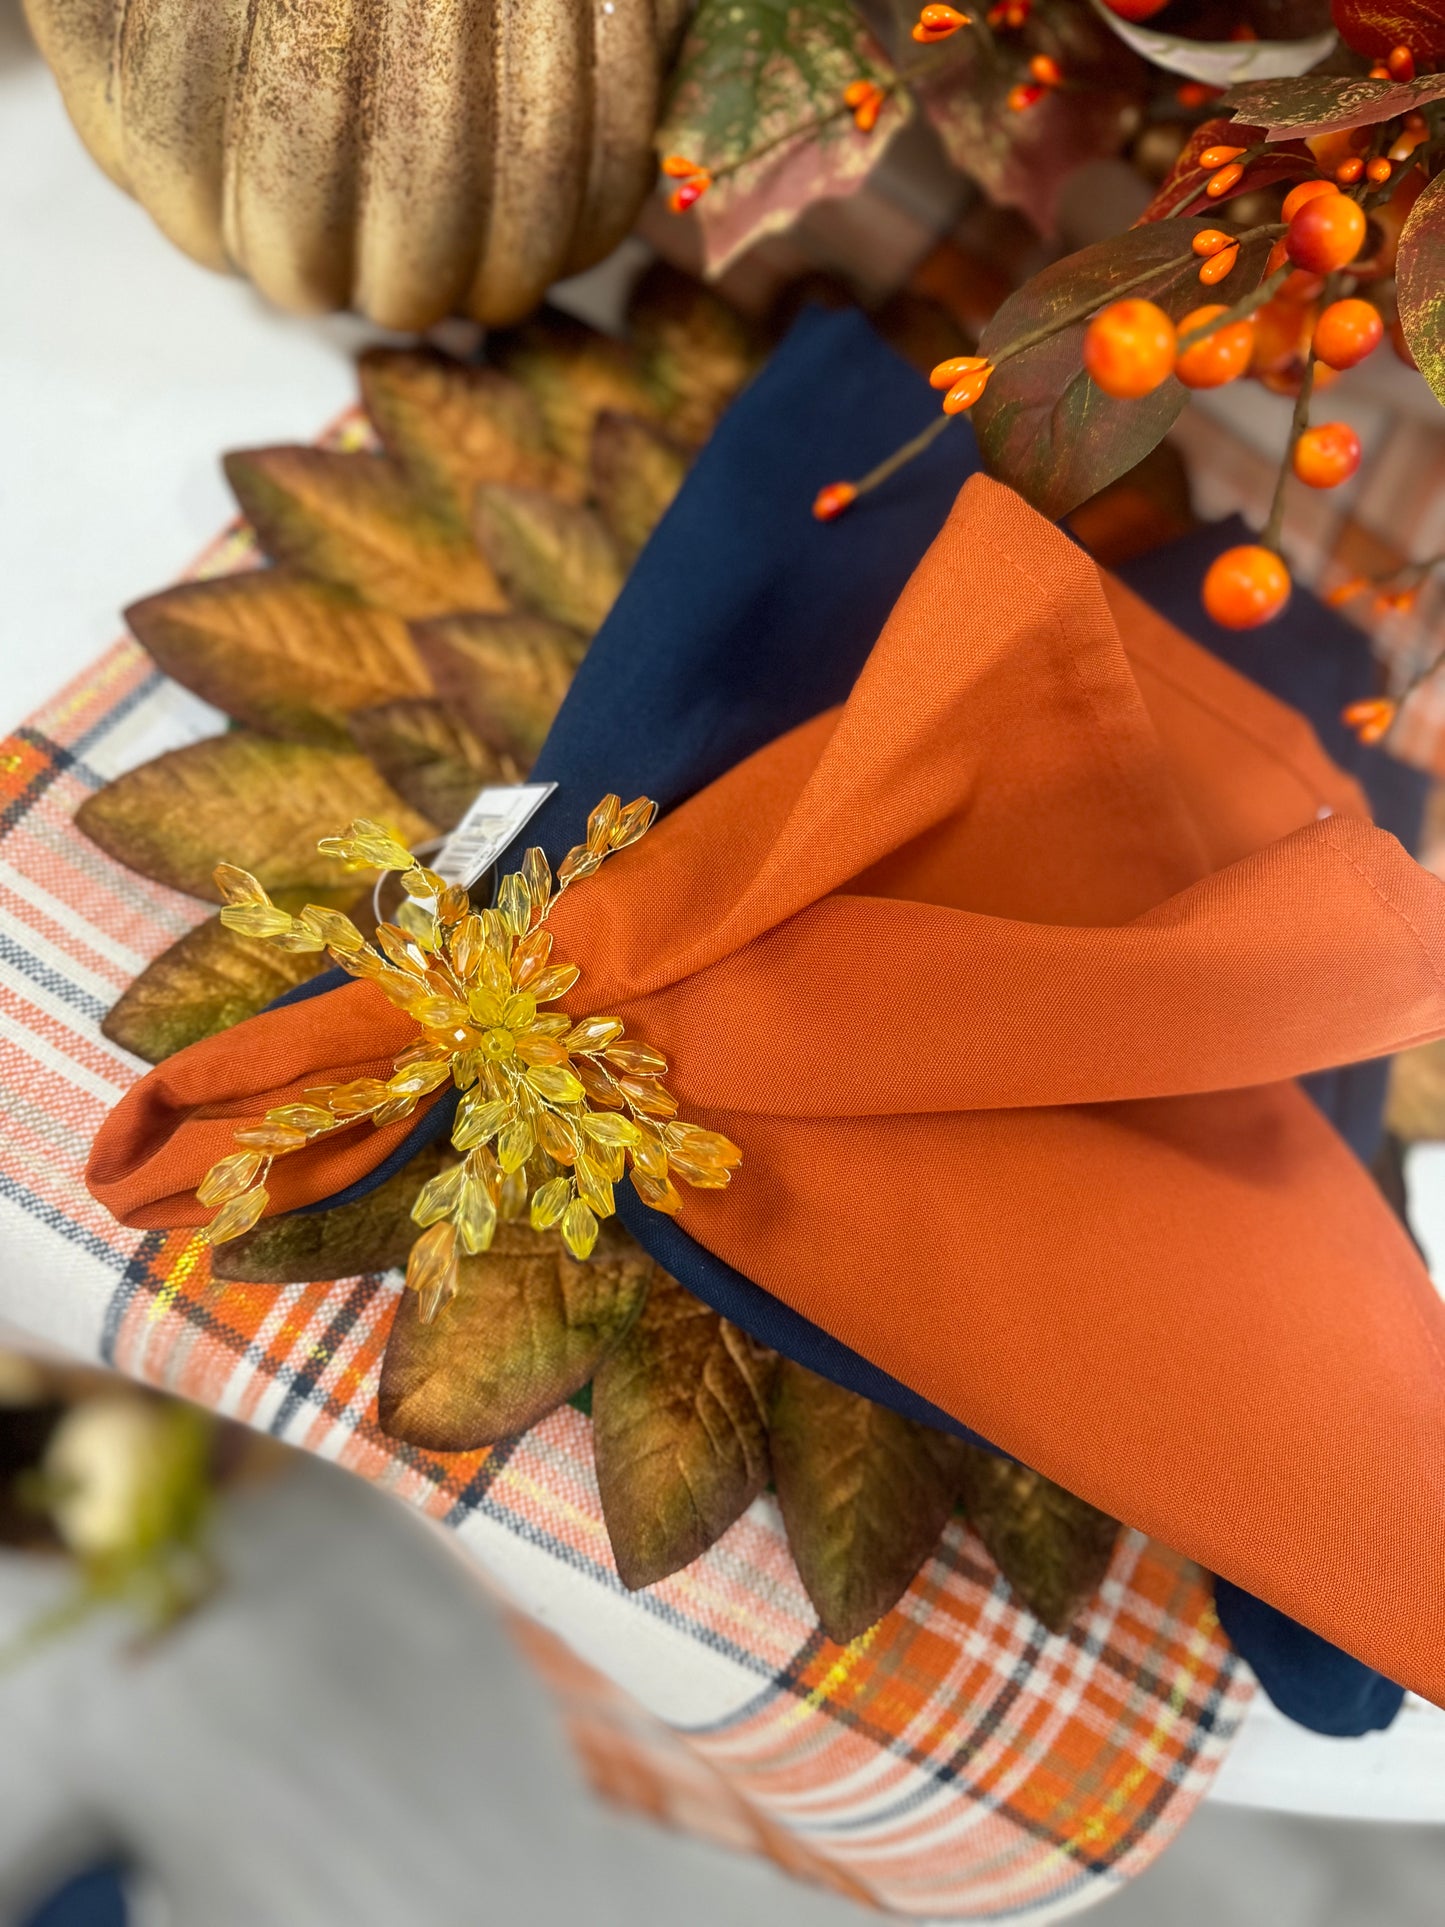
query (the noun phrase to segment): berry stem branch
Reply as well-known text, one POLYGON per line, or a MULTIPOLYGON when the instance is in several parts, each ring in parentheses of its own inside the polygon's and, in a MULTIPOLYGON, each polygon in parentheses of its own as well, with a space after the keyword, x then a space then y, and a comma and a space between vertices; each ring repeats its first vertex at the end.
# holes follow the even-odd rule
POLYGON ((1291 472, 1295 448, 1308 423, 1314 376, 1314 362, 1312 356, 1307 360, 1292 415, 1288 442, 1280 467, 1268 519, 1261 537, 1261 545, 1277 554, 1281 553, 1280 544, 1287 482, 1291 472))
POLYGON ((927 449, 951 423, 955 417, 939 413, 924 430, 899 448, 857 482, 856 489, 859 496, 867 493, 884 483, 896 472, 927 449))

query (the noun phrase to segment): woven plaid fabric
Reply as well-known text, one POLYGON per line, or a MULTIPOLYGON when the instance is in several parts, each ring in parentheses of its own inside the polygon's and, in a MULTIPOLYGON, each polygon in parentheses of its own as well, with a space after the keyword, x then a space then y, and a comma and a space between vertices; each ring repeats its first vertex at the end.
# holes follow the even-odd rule
MULTIPOLYGON (((595 1781, 670 1820, 764 1853, 791 1872, 909 1918, 1045 1921, 1103 1899, 1161 1852, 1207 1789, 1253 1690, 1217 1628, 1206 1582, 1185 1560, 1128 1532, 1092 1610, 1065 1638, 1052 1636, 1013 1603, 978 1541, 956 1521, 897 1610, 846 1649, 823 1638, 792 1566, 775 1504, 763 1497, 703 1560, 656 1588, 629 1596, 614 1571, 593 1475, 588 1421, 571 1407, 491 1452, 445 1457, 395 1445, 377 1431, 374 1387, 399 1280, 381 1275, 289 1288, 217 1284, 195 1233, 138 1233, 112 1223, 81 1182, 89 1143, 103 1115, 144 1067, 100 1036, 101 1017, 139 968, 207 912, 104 858, 72 825, 76 806, 104 781, 163 750, 218 730, 224 719, 159 675, 138 646, 120 643, 0 748, 0 1251, 0 1320, 340 1462, 444 1523, 517 1611, 547 1626, 570 1655, 573 1724, 595 1781)), ((242 532, 231 532, 196 571, 223 574, 254 559, 242 532)))

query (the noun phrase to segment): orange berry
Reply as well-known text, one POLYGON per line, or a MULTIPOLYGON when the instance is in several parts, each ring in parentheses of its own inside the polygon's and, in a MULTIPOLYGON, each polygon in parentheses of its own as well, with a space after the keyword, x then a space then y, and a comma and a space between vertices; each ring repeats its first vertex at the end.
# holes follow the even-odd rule
POLYGON ((1339 164, 1335 170, 1335 180, 1339 183, 1345 185, 1353 184, 1361 179, 1364 169, 1363 160, 1358 156, 1351 156, 1339 164))
POLYGON ((1201 168, 1211 170, 1220 168, 1236 158, 1246 150, 1240 146, 1217 145, 1209 147, 1201 152, 1198 163, 1201 168))
POLYGON ((1007 98, 1007 105, 1010 111, 1019 112, 1025 111, 1042 99, 1048 90, 1036 82, 1017 84, 1010 89, 1007 98))
POLYGON ((1332 422, 1308 429, 1300 436, 1293 451, 1292 465, 1295 475, 1308 486, 1318 489, 1333 488, 1348 480, 1358 468, 1361 457, 1361 445, 1355 431, 1342 422, 1332 422))
POLYGON ((1404 613, 1413 608, 1419 596, 1419 586, 1414 586, 1392 591, 1384 591, 1376 595, 1374 602, 1375 609, 1382 613, 1404 613))
POLYGON ((953 356, 939 363, 931 370, 929 378, 931 386, 939 390, 953 388, 962 376, 988 366, 987 359, 979 356, 953 356))
POLYGON ((1150 301, 1128 298, 1109 305, 1090 322, 1085 334, 1082 353, 1084 365, 1096 385, 1110 396, 1121 399, 1138 398, 1155 390, 1173 371, 1177 339, 1174 325, 1162 310, 1150 301))
POLYGON ((1398 713, 1398 704, 1387 698, 1374 698, 1352 702, 1342 711, 1341 720, 1355 731, 1359 740, 1366 744, 1377 743, 1387 734, 1398 713))
POLYGON ((1356 296, 1332 302, 1323 310, 1316 325, 1312 353, 1330 368, 1341 370, 1354 366, 1370 355, 1383 339, 1384 323, 1379 311, 1370 303, 1356 296))
POLYGON ((1381 185, 1389 180, 1392 172, 1391 161, 1383 155, 1370 160, 1365 167, 1365 176, 1372 184, 1381 185))
POLYGON ((702 172, 680 183, 668 199, 672 212, 679 214, 686 212, 700 200, 711 184, 711 174, 702 172))
POLYGON ((1041 53, 1034 56, 1029 63, 1029 71, 1034 80, 1046 87, 1056 87, 1060 85, 1063 77, 1059 64, 1052 56, 1041 53))
POLYGON ((1244 169, 1238 162, 1231 162, 1212 175, 1206 186, 1206 194, 1212 198, 1221 198, 1232 190, 1243 177, 1244 169))
MULTIPOLYGON (((1179 105, 1188 111, 1196 110, 1218 95, 1221 90, 1197 81, 1185 81, 1176 90, 1176 99, 1179 105)), ((1161 4, 1168 2, 1161 0, 1161 4)))
POLYGON ((1387 80, 1391 78, 1388 67, 1380 61, 1370 68, 1368 77, 1372 79, 1387 80))
POLYGON ((1413 79, 1416 71, 1413 53, 1407 45, 1397 45, 1386 57, 1386 66, 1390 77, 1398 82, 1407 82, 1413 79))
POLYGON ((992 371, 991 365, 984 365, 964 374, 945 396, 943 404, 944 413, 950 415, 961 413, 972 407, 983 394, 992 371))
POLYGON ((1104 4, 1119 17, 1134 22, 1145 21, 1160 11, 1168 0, 1104 0, 1104 4))
MULTIPOLYGON (((1323 278, 1297 270, 1287 276, 1274 298, 1298 303, 1313 301, 1323 289, 1323 278)), ((1288 261, 1285 239, 1280 239, 1272 248, 1266 264, 1266 276, 1272 275, 1288 261)))
POLYGON ((1369 587, 1367 579, 1362 576, 1356 575, 1337 585, 1324 598, 1329 607, 1335 608, 1343 606, 1369 587))
POLYGON ((1232 629, 1252 628, 1274 619, 1289 600, 1291 585, 1288 569, 1279 555, 1259 545, 1249 544, 1230 548, 1214 560, 1205 576, 1202 593, 1204 607, 1210 618, 1221 626, 1232 629))
POLYGON ((1285 196, 1281 210, 1283 220, 1289 223, 1297 211, 1311 199, 1327 194, 1337 194, 1339 190, 1334 181, 1322 179, 1311 179, 1298 184, 1285 196))
POLYGON ((1236 245, 1234 237, 1222 230, 1215 228, 1203 230, 1196 234, 1191 243, 1192 250, 1197 256, 1212 256, 1226 248, 1236 245))
POLYGON ((1309 348, 1310 316, 1307 308, 1277 295, 1256 311, 1250 371, 1254 375, 1276 372, 1303 358, 1309 348))
POLYGON ((812 512, 815 519, 826 522, 836 519, 857 499, 858 491, 855 484, 845 481, 830 483, 820 490, 813 503, 812 512))
POLYGON ((1239 256, 1239 245, 1235 244, 1213 255, 1202 264, 1198 272, 1198 280, 1206 286, 1214 286, 1229 275, 1237 264, 1239 256))
MULTIPOLYGON (((1185 386, 1196 389, 1218 387, 1236 379, 1248 370, 1253 346, 1254 327, 1251 320, 1243 319, 1225 324, 1192 345, 1179 348, 1174 373, 1185 386)), ((1222 304, 1203 306, 1186 315, 1178 324, 1177 332, 1181 342, 1196 330, 1216 320, 1228 311, 1222 304)))
POLYGON ((673 154, 665 157, 660 165, 664 175, 674 178, 686 178, 704 172, 699 164, 681 155, 673 154))
POLYGON ((929 4, 923 7, 917 22, 912 30, 912 37, 916 41, 926 44, 945 39, 961 28, 972 23, 970 18, 948 5, 929 4))
POLYGON ((1335 190, 1306 201, 1293 216, 1285 239, 1287 256, 1299 267, 1309 272, 1325 274, 1344 266, 1358 254, 1366 235, 1367 222, 1363 209, 1352 199, 1335 190))

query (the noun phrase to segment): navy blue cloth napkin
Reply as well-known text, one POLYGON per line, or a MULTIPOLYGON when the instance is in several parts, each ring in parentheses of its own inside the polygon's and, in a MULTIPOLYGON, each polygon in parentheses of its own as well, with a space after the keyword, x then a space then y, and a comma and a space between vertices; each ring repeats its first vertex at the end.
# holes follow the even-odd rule
MULTIPOLYGON (((818 525, 810 511, 817 489, 835 479, 857 477, 934 418, 938 401, 924 381, 879 340, 860 314, 808 312, 724 419, 628 579, 576 677, 532 774, 560 786, 526 832, 555 861, 583 836, 587 811, 606 792, 650 795, 667 811, 786 730, 845 699, 894 603, 979 460, 971 429, 959 421, 914 463, 835 525, 818 525)), ((1124 579, 1177 626, 1310 715, 1336 759, 1363 778, 1382 821, 1409 844, 1417 831, 1424 785, 1377 751, 1363 750, 1336 719, 1343 701, 1371 691, 1368 652, 1357 632, 1303 592, 1271 629, 1240 638, 1207 622, 1198 590, 1208 559, 1246 534, 1238 523, 1204 529, 1121 570, 1124 579)), ((695 1294, 772 1348, 881 1404, 984 1445, 978 1436, 706 1251, 668 1217, 644 1208, 625 1184, 618 1189, 619 1216, 641 1244, 695 1294)), ((1245 1657, 1269 1647, 1268 1684, 1281 1709, 1327 1731, 1346 1730, 1352 1705, 1379 1714, 1378 1693, 1355 1676, 1369 1672, 1321 1641, 1289 1643, 1303 1628, 1221 1582, 1221 1610, 1234 1618, 1245 1657), (1321 1672, 1315 1647, 1334 1657, 1321 1672)), ((1372 1067, 1318 1078, 1312 1094, 1361 1155, 1371 1156, 1380 1133, 1381 1072, 1372 1067)), ((438 1103, 379 1170, 317 1209, 359 1197, 449 1127, 455 1101, 438 1103)), ((339 979, 328 972, 290 995, 316 995, 339 979)))

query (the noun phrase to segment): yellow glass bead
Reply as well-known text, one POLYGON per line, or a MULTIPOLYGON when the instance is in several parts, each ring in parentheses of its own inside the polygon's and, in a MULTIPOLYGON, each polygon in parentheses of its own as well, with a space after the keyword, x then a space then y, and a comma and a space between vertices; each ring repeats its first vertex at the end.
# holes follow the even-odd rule
POLYGON ((595 1247, 599 1233, 598 1221, 590 1208, 579 1198, 569 1204, 561 1219, 562 1239, 574 1257, 585 1262, 595 1247))
POLYGON ((536 1018, 536 1001, 532 995, 524 991, 514 993, 505 1001, 501 1021, 506 1028, 515 1034, 527 1030, 536 1018))
POLYGON ((642 1203, 673 1216, 682 1209, 682 1198, 668 1178, 660 1180, 649 1176, 635 1167, 631 1178, 635 1190, 642 1203))
POLYGON ((640 1131, 639 1138, 630 1148, 631 1159, 635 1170, 659 1181, 668 1176, 668 1154, 661 1141, 653 1133, 640 1131))
POLYGON ((300 1130, 309 1138, 334 1128, 337 1120, 331 1111, 318 1105, 299 1103, 274 1108, 266 1112, 265 1117, 267 1123, 287 1126, 300 1130))
POLYGON ((537 1005, 563 997, 579 980, 580 970, 576 965, 553 965, 530 983, 529 990, 537 1005))
POLYGON ((532 1152, 535 1140, 534 1129, 531 1120, 519 1116, 510 1122, 502 1131, 497 1140, 496 1153, 503 1172, 509 1174, 520 1169, 532 1152))
POLYGON ((456 1230, 450 1222, 438 1222, 423 1232, 413 1245, 409 1254, 406 1275, 406 1287, 418 1295, 418 1315, 423 1323, 431 1322, 442 1305, 455 1295, 457 1288, 456 1230))
POLYGON ((350 975, 361 980, 378 982, 387 975, 388 968, 383 959, 369 947, 365 946, 354 952, 348 952, 333 944, 331 952, 337 964, 350 975))
POLYGON ((463 1180, 463 1166, 458 1163, 437 1174, 422 1187, 411 1209, 411 1217, 420 1226, 428 1226, 450 1216, 458 1201, 463 1180))
POLYGON ((543 927, 535 930, 516 944, 511 959, 512 981, 519 990, 530 986, 532 982, 544 969, 552 948, 553 940, 551 932, 543 927))
POLYGON ((534 1126, 537 1142, 545 1152, 559 1163, 568 1166, 572 1164, 581 1145, 575 1127, 570 1120, 552 1111, 543 1109, 538 1112, 534 1126))
POLYGON ((566 1042, 569 1052, 594 1052, 602 1049, 622 1036, 625 1027, 619 1018, 607 1016, 593 1016, 576 1025, 567 1036, 566 1042))
POLYGON ((230 864, 220 863, 212 871, 213 879, 226 905, 269 905, 270 899, 265 889, 251 873, 230 864))
POLYGON ((725 1168, 735 1168, 742 1163, 742 1153, 738 1146, 724 1136, 687 1123, 673 1122, 664 1125, 662 1134, 665 1142, 671 1147, 686 1151, 696 1159, 719 1164, 725 1168))
POLYGON ((523 861, 522 874, 527 886, 533 907, 539 911, 547 904, 552 888, 551 871, 544 853, 541 849, 534 846, 527 850, 523 861))
POLYGON ((411 868, 407 869, 400 879, 403 890, 409 898, 439 901, 448 886, 443 878, 422 864, 414 863, 411 868))
POLYGON ((470 1151, 465 1160, 466 1172, 468 1176, 483 1184, 494 1202, 499 1198, 503 1177, 499 1165, 491 1149, 484 1145, 470 1151))
POLYGON ((396 968, 412 974, 425 972, 426 958, 413 938, 396 923, 384 922, 377 926, 375 937, 378 947, 396 968))
POLYGON ((396 915, 397 924, 424 952, 433 953, 440 947, 440 928, 431 910, 421 903, 408 899, 399 906, 396 915))
POLYGON ((497 1207, 486 1186, 480 1179, 468 1174, 463 1177, 455 1217, 460 1245, 471 1256, 487 1251, 492 1243, 498 1219, 497 1207))
POLYGON ((593 1059, 579 1057, 573 1061, 573 1070, 583 1085, 586 1095, 592 1102, 613 1110, 624 1109, 626 1101, 616 1082, 605 1068, 593 1059))
POLYGON ((562 1038, 571 1026, 571 1021, 563 1012, 540 1013, 534 1020, 529 1033, 533 1036, 543 1036, 553 1038, 562 1038))
POLYGON ((487 946, 504 954, 508 952, 515 936, 497 908, 488 906, 479 913, 487 946))
POLYGON ((595 1143, 591 1148, 589 1154, 592 1160, 607 1179, 614 1184, 622 1179, 625 1173, 627 1152, 622 1144, 595 1143))
POLYGON ((532 1195, 530 1221, 534 1229, 540 1231, 548 1229, 557 1224, 572 1201, 572 1185, 570 1179, 559 1177, 543 1185, 532 1195))
POLYGON ((499 950, 490 946, 484 951, 478 973, 479 983, 503 1001, 510 995, 513 987, 507 960, 499 950))
POLYGON ((578 845, 570 851, 559 867, 557 875, 560 888, 565 889, 573 883, 590 877, 600 868, 603 858, 601 854, 590 850, 584 845, 578 845))
POLYGON ((668 1064, 664 1056, 650 1046, 635 1040, 628 1039, 611 1045, 603 1052, 607 1063, 620 1071, 642 1077, 666 1075, 668 1064))
POLYGON ((619 1087, 631 1105, 646 1115, 668 1119, 675 1115, 677 1107, 676 1098, 654 1079, 631 1076, 624 1076, 618 1080, 619 1087))
POLYGON ((387 825, 368 819, 357 819, 350 827, 348 834, 360 858, 375 868, 389 871, 410 869, 414 862, 411 852, 397 838, 387 825))
POLYGON ((435 913, 440 924, 449 929, 459 924, 470 912, 470 898, 468 890, 463 885, 451 885, 443 888, 437 900, 435 913))
POLYGON ((499 888, 496 908, 500 913, 510 933, 517 937, 524 936, 529 928, 532 910, 531 894, 523 875, 514 872, 504 877, 499 888))
POLYGON ((580 1198, 600 1217, 610 1217, 615 1209, 612 1184, 604 1171, 594 1158, 584 1153, 575 1160, 574 1178, 580 1198))
POLYGON ((298 920, 315 934, 331 949, 350 955, 364 948, 364 938, 349 917, 335 910, 323 906, 308 904, 302 909, 298 920))
POLYGON ((538 1094, 553 1103, 560 1104, 576 1103, 584 1097, 584 1089, 578 1078, 571 1069, 563 1066, 542 1065, 529 1067, 525 1073, 527 1081, 538 1094))
POLYGON ((249 1189, 261 1170, 263 1159, 255 1150, 230 1154, 211 1167, 195 1194, 199 1202, 208 1208, 221 1206, 249 1189))
POLYGON ((395 1073, 388 1081, 389 1088, 394 1094, 418 1096, 428 1094, 451 1079, 451 1060, 448 1055, 420 1060, 395 1073))
POLYGON ((610 836, 610 844, 613 851, 624 849, 639 840, 651 827, 657 816, 657 804, 649 798, 639 797, 625 807, 620 814, 610 836))
POLYGON ((587 823, 586 846, 589 851, 598 854, 604 854, 609 850, 611 836, 618 823, 621 813, 621 798, 613 793, 603 798, 590 814, 587 823))
POLYGON ((481 984, 474 984, 468 989, 467 1004, 470 1015, 480 1025, 487 1028, 495 1027, 501 1022, 504 999, 491 989, 481 984))
POLYGON ((306 954, 319 952, 327 947, 322 939, 298 920, 293 920, 289 929, 274 936, 269 939, 275 946, 285 952, 306 954))
POLYGON ((482 920, 474 911, 463 917, 450 932, 448 948, 453 967, 463 979, 470 979, 478 969, 486 947, 486 939, 482 920))
POLYGON ((497 1202, 498 1219, 502 1221, 512 1221, 522 1216, 526 1209, 528 1198, 528 1187, 525 1169, 505 1174, 497 1202))
POLYGON ((477 1048, 458 1050, 451 1058, 451 1074, 454 1085, 460 1091, 465 1091, 476 1083, 481 1071, 482 1055, 477 1048))
POLYGON ((582 1120, 582 1127, 587 1137, 594 1142, 627 1147, 637 1143, 641 1135, 638 1125, 628 1118, 622 1115, 586 1113, 582 1120))
POLYGON ((239 1128, 234 1134, 236 1143, 272 1156, 284 1154, 304 1147, 308 1140, 306 1131, 284 1125, 263 1122, 239 1128))
POLYGON ((377 1078, 355 1080, 332 1088, 328 1098, 328 1106, 339 1117, 350 1117, 363 1115, 388 1101, 392 1094, 385 1083, 377 1078))
POLYGON ((206 1229, 204 1235, 209 1244, 218 1245, 240 1236, 251 1229, 259 1221, 269 1200, 269 1193, 263 1185, 257 1186, 229 1200, 206 1229))
POLYGON ((488 1141, 510 1121, 515 1111, 515 1105, 507 1099, 489 1099, 475 1089, 465 1093, 459 1105, 452 1133, 452 1143, 458 1150, 467 1151, 488 1141))
POLYGON ((416 1107, 416 1098, 412 1096, 395 1096, 385 1103, 377 1107, 371 1115, 371 1121, 374 1127, 379 1128, 408 1117, 413 1113, 416 1107))
POLYGON ((527 1033, 515 1040, 516 1055, 524 1062, 532 1065, 555 1064, 567 1064, 568 1054, 561 1042, 554 1038, 527 1033))
POLYGON ((467 1029, 469 1025, 469 1012, 466 1006, 449 997, 429 995, 411 1006, 416 1019, 429 1029, 448 1032, 467 1029))
POLYGON ((487 1031, 482 1038, 480 1047, 485 1056, 496 1062, 504 1062, 515 1054, 515 1040, 510 1031, 502 1027, 497 1027, 487 1031))
POLYGON ((729 1184, 732 1173, 727 1167, 696 1158, 684 1151, 674 1149, 669 1158, 671 1170, 695 1188, 724 1189, 729 1184))
POLYGON ((290 931, 293 921, 288 913, 269 904, 226 905, 220 912, 220 920, 223 926, 237 935, 264 940, 271 939, 290 931))

